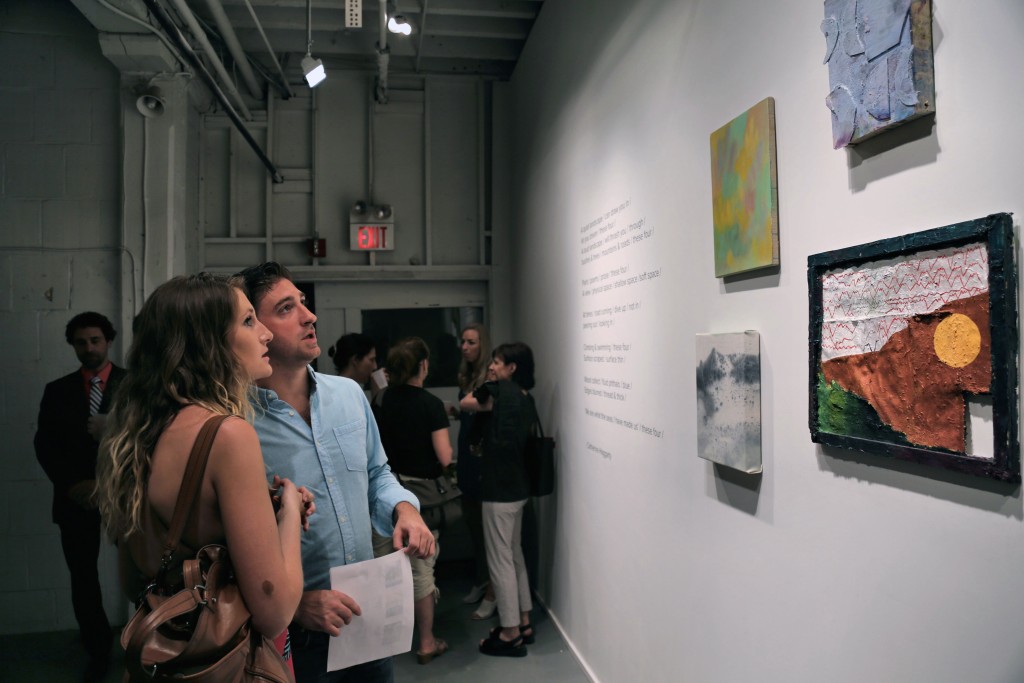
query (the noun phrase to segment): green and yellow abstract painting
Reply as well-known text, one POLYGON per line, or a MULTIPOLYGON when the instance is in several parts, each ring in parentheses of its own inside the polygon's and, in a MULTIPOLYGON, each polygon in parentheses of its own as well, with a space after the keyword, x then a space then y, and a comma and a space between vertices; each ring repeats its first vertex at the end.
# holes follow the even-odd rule
POLYGON ((779 240, 774 98, 768 97, 710 135, 712 177, 715 269, 716 278, 779 265, 779 240))

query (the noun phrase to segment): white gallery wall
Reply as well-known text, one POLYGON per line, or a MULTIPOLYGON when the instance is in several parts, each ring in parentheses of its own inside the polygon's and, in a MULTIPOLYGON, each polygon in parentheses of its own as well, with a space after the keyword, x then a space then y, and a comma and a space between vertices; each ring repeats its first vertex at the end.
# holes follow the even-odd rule
POLYGON ((971 681, 1018 683, 1024 679, 1024 653, 1017 635, 1024 612, 1024 509, 1019 488, 811 444, 808 428, 808 255, 1007 211, 1024 212, 1024 144, 1017 132, 1024 96, 1017 83, 1023 58, 1024 3, 1014 0, 935 3, 933 24, 937 115, 849 151, 832 150, 821 2, 727 0, 547 1, 506 95, 515 107, 504 148, 515 150, 512 192, 516 334, 538 352, 538 396, 545 424, 558 440, 557 494, 540 502, 541 542, 540 592, 577 655, 596 681, 776 682, 971 681), (769 95, 776 99, 781 265, 776 272, 725 281, 714 277, 709 134, 769 95), (696 457, 695 334, 747 330, 761 332, 763 476, 732 474, 696 457), (587 235, 608 224, 625 237, 588 252, 587 235))

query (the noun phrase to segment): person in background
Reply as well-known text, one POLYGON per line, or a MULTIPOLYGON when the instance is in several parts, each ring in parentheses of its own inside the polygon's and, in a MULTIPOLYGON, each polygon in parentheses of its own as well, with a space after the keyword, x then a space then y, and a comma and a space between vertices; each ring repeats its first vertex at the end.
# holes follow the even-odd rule
POLYGON ((370 382, 372 373, 378 369, 377 352, 373 341, 369 336, 359 333, 350 333, 341 336, 333 346, 328 350, 328 354, 332 359, 338 375, 351 379, 364 388, 370 383, 371 397, 375 397, 382 390, 370 382))
MULTIPOLYGON (((390 385, 383 395, 378 416, 382 440, 389 464, 401 483, 413 479, 436 480, 452 462, 452 448, 448 428, 449 420, 442 401, 422 387, 429 373, 429 348, 421 338, 413 337, 401 341, 390 349, 386 364, 390 385)), ((434 554, 428 558, 412 560, 415 619, 419 637, 419 647, 416 653, 418 662, 425 665, 448 650, 447 642, 433 635, 434 610, 438 594, 434 580, 434 567, 440 547, 436 545, 434 554)), ((440 533, 434 530, 435 540, 440 533)))
MULTIPOLYGON (((489 578, 483 534, 481 499, 481 461, 478 453, 472 452, 471 445, 480 438, 480 426, 475 423, 477 414, 459 408, 456 416, 460 423, 456 468, 458 484, 463 493, 460 500, 464 517, 469 531, 474 557, 474 585, 462 601, 468 604, 480 603, 472 615, 472 619, 487 619, 493 616, 497 605, 489 578)), ((470 394, 485 382, 491 351, 488 330, 483 324, 474 322, 467 325, 460 333, 460 349, 462 358, 458 374, 459 400, 470 394)))
POLYGON ((315 508, 309 492, 275 476, 273 495, 280 504, 276 514, 268 490, 259 442, 250 422, 253 412, 248 398, 255 381, 272 373, 265 351, 273 335, 257 321, 253 308, 238 285, 206 274, 174 278, 157 288, 144 304, 135 324, 135 335, 128 359, 131 372, 121 385, 99 461, 97 498, 110 538, 118 543, 122 586, 127 596, 138 600, 160 571, 163 547, 192 448, 200 429, 214 415, 228 415, 215 436, 191 523, 182 535, 175 571, 180 575, 180 561, 207 544, 225 544, 254 629, 272 639, 284 632, 300 601, 303 578, 299 538, 315 508))
POLYGON ((104 610, 97 566, 101 534, 101 517, 90 497, 95 489, 98 446, 115 390, 125 377, 125 371, 109 361, 108 354, 117 333, 110 321, 100 313, 86 312, 72 317, 65 329, 65 339, 72 347, 81 365, 79 369, 46 385, 40 406, 34 445, 37 459, 53 486, 52 520, 59 528, 62 549, 71 578, 71 597, 74 612, 89 659, 84 676, 86 681, 102 679, 109 667, 109 657, 113 633, 104 610))
POLYGON ((360 388, 351 380, 315 372, 309 364, 321 354, 315 330, 316 316, 305 306, 305 297, 292 280, 289 270, 275 262, 266 262, 240 272, 259 319, 274 335, 267 354, 274 374, 258 381, 255 426, 270 474, 276 472, 308 486, 320 503, 322 523, 313 524, 301 543, 305 588, 290 629, 296 677, 299 683, 382 682, 393 681, 393 666, 390 656, 338 671, 327 672, 328 637, 341 636, 343 630, 362 609, 350 595, 331 589, 330 567, 372 559, 371 525, 381 534, 391 536, 394 548, 420 558, 433 556, 435 539, 418 513, 418 499, 399 484, 389 468, 368 401, 360 388))
POLYGON ((532 351, 524 342, 501 344, 494 350, 488 370, 488 381, 459 403, 464 410, 490 413, 482 444, 482 508, 488 565, 497 600, 500 625, 478 644, 480 652, 487 655, 519 657, 527 655, 526 645, 534 642, 534 630, 530 622, 532 603, 528 577, 521 545, 522 520, 529 493, 524 458, 527 439, 538 419, 532 396, 528 392, 534 385, 534 363, 532 351))

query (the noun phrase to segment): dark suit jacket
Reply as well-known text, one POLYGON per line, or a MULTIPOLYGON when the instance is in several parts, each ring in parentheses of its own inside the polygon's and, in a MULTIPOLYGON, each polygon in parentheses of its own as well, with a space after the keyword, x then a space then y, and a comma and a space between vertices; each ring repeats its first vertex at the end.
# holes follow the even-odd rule
MULTIPOLYGON (((52 513, 54 523, 60 524, 83 510, 68 497, 68 491, 72 485, 81 481, 95 478, 98 444, 87 432, 89 409, 81 372, 76 371, 46 385, 40 407, 37 430, 34 441, 37 459, 54 486, 52 513)), ((114 392, 125 375, 125 370, 113 365, 105 388, 100 413, 108 413, 114 392)))

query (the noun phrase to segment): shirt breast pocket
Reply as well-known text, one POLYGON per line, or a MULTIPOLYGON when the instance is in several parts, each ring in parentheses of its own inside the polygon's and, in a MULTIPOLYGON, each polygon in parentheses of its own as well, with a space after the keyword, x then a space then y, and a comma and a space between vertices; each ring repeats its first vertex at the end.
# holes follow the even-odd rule
POLYGON ((332 429, 338 442, 347 470, 365 472, 367 468, 366 437, 366 425, 365 420, 357 420, 332 429))

